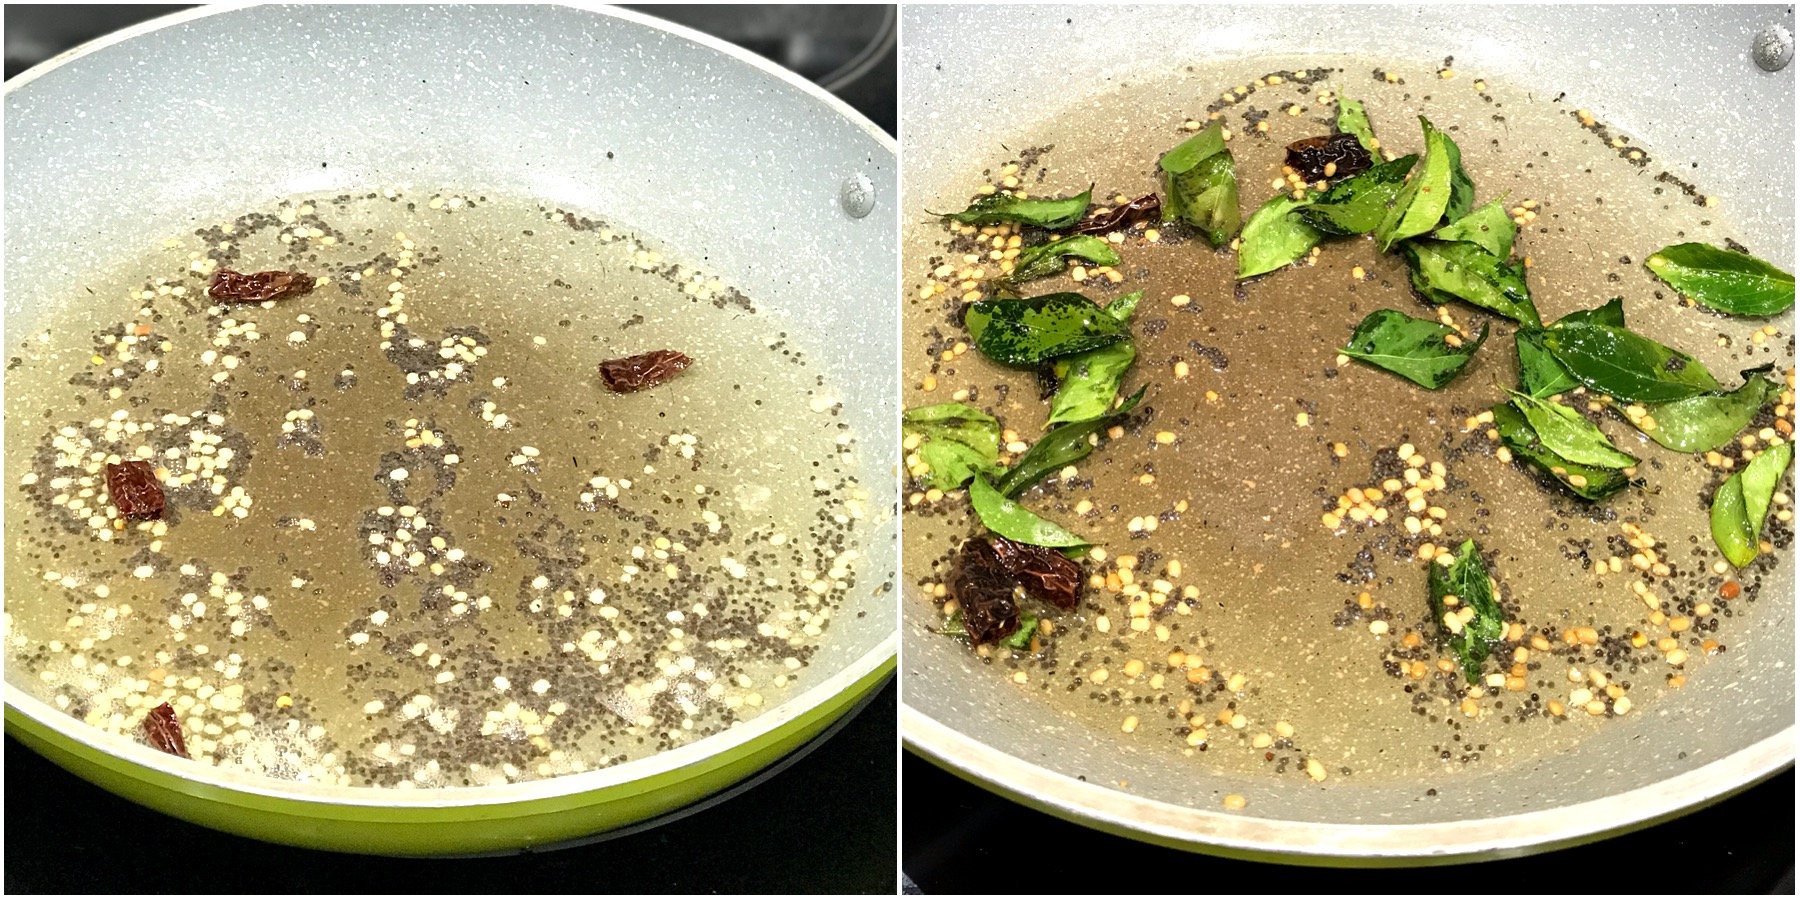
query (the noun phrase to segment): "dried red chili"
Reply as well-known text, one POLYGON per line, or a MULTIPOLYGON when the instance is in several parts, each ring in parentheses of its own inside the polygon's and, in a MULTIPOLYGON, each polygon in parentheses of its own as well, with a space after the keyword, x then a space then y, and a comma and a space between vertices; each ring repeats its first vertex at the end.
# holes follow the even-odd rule
POLYGON ((1022 543, 993 534, 988 539, 1005 571, 1030 594, 1065 611, 1076 609, 1084 573, 1079 564, 1053 549, 1022 543))
POLYGON ((970 538, 961 547, 950 589, 960 605, 964 629, 975 646, 995 642, 1014 633, 1020 625, 1019 610, 1014 596, 1016 583, 992 545, 985 538, 970 538))
POLYGON ((1157 220, 1161 214, 1161 202, 1157 195, 1149 194, 1113 209, 1106 215, 1085 221, 1069 229, 1069 234, 1104 234, 1140 222, 1157 220))
POLYGON ((693 363, 692 359, 680 352, 669 350, 659 350, 623 358, 605 361, 599 364, 599 373, 607 388, 616 393, 629 393, 656 386, 671 380, 693 363))
POLYGON ((317 282, 312 276, 297 272, 273 270, 247 274, 228 269, 220 269, 215 274, 207 292, 213 299, 225 303, 257 303, 310 292, 317 282))
POLYGON ((154 748, 163 752, 187 758, 189 755, 178 719, 172 706, 166 702, 151 710, 143 721, 143 730, 147 743, 154 748))
POLYGON ((1373 164, 1370 155, 1354 134, 1340 133, 1303 139, 1287 145, 1286 164, 1307 182, 1348 177, 1366 171, 1373 164), (1335 164, 1330 173, 1325 172, 1328 164, 1335 164))
POLYGON ((152 464, 142 460, 129 460, 106 466, 106 480, 109 497, 121 516, 127 519, 155 519, 161 517, 165 506, 165 496, 152 464))

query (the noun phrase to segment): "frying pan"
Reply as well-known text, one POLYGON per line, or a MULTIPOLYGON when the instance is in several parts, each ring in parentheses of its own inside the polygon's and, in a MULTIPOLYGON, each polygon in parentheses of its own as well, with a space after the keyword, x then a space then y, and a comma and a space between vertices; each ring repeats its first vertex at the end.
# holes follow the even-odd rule
MULTIPOLYGON (((1054 135, 1058 114, 1122 81, 1134 84, 1235 57, 1317 55, 1320 65, 1337 65, 1345 54, 1431 73, 1452 55, 1457 67, 1540 92, 1566 92, 1569 108, 1591 108, 1668 159, 1700 162, 1704 183, 1782 266, 1791 268, 1793 238, 1794 90, 1791 70, 1766 72, 1751 60, 1752 45, 1770 24, 1792 29, 1792 7, 1344 6, 1209 5, 1196 7, 1007 7, 1006 12, 955 6, 908 7, 903 13, 903 126, 906 142, 904 265, 911 274, 942 230, 917 210, 957 209, 968 198, 970 179, 1003 145, 1018 153, 1023 135, 1054 135)), ((1420 784, 1270 778, 1255 782, 1256 804, 1243 814, 1220 811, 1217 797, 1245 787, 1243 780, 1215 777, 1173 755, 1122 753, 1117 730, 1094 730, 1010 689, 959 642, 938 637, 936 607, 910 587, 903 608, 902 734, 907 748, 981 786, 1041 810, 1117 834, 1174 847, 1257 860, 1357 866, 1445 863, 1519 855, 1579 843, 1664 820, 1742 789, 1792 764, 1794 735, 1793 557, 1789 555, 1769 580, 1735 651, 1713 662, 1704 676, 1715 688, 1665 696, 1648 716, 1612 722, 1573 752, 1546 755, 1474 778, 1429 799, 1420 784)), ((1186 109, 1201 107, 1222 88, 1204 84, 1186 109)))
MULTIPOLYGON (((844 414, 866 447, 895 446, 894 247, 894 143, 855 111, 792 74, 716 39, 627 11, 553 6, 401 6, 208 7, 159 19, 73 50, 16 78, 6 89, 5 330, 14 336, 38 327, 46 304, 71 301, 65 286, 109 252, 193 228, 191 223, 295 194, 411 183, 527 197, 604 214, 625 227, 656 235, 734 281, 791 327, 798 343, 849 398, 844 414)), ((890 675, 894 664, 894 593, 867 576, 841 612, 789 700, 742 724, 667 752, 596 771, 498 787, 401 791, 320 786, 241 775, 175 757, 90 727, 19 690, 7 690, 6 731, 62 766, 122 796, 203 825, 276 842, 365 853, 442 855, 541 846, 619 828, 694 803, 752 775, 820 733, 890 675)), ((866 572, 890 572, 894 564, 894 480, 891 466, 870 452, 858 463, 876 513, 863 536, 866 572)))

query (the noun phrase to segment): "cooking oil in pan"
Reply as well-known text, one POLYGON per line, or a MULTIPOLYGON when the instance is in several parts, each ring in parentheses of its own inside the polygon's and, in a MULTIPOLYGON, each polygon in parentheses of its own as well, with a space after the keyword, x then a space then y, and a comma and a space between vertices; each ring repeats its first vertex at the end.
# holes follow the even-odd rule
MULTIPOLYGON (((1770 536, 1779 549, 1740 574, 1725 570, 1709 536, 1706 506, 1728 460, 1663 451, 1614 418, 1605 427, 1618 445, 1645 459, 1646 486, 1591 505, 1572 500, 1503 458, 1482 414, 1518 381, 1509 323, 1502 320, 1461 377, 1435 393, 1335 355, 1360 319, 1380 307, 1435 317, 1410 291, 1405 264, 1364 237, 1327 241, 1314 258, 1240 284, 1234 255, 1172 226, 1125 233, 1115 270, 1076 269, 1022 286, 1023 295, 1076 290, 1103 304, 1130 291, 1146 292, 1131 328, 1138 355, 1123 392, 1150 385, 1141 411, 1071 473, 1053 474, 1023 502, 1092 541, 1088 591, 1076 614, 1047 616, 1033 652, 983 648, 997 690, 1053 705, 1126 753, 1184 755, 1199 771, 1255 777, 1397 779, 1501 765, 1572 747, 1601 727, 1634 727, 1667 691, 1723 690, 1707 680, 1703 661, 1731 649, 1745 629, 1788 625, 1758 620, 1755 599, 1765 575, 1791 563, 1791 501, 1780 493, 1770 536), (1488 664, 1487 684, 1468 696, 1428 614, 1425 559, 1467 537, 1489 552, 1516 630, 1488 664), (1362 510, 1356 518, 1338 511, 1340 497, 1362 510)), ((1603 124, 1603 114, 1449 69, 1391 74, 1375 63, 1294 58, 1242 61, 1151 77, 1076 101, 1046 124, 1007 137, 1012 158, 973 158, 967 189, 1020 187, 1034 197, 1069 196, 1096 182, 1096 204, 1109 206, 1156 191, 1155 159, 1218 114, 1230 132, 1245 215, 1280 189, 1285 144, 1334 130, 1336 93, 1364 101, 1385 150, 1419 151, 1421 113, 1457 140, 1481 203, 1503 196, 1515 219, 1535 301, 1546 320, 1622 295, 1632 328, 1697 356, 1731 386, 1737 371, 1773 362, 1788 381, 1775 419, 1765 410, 1726 458, 1791 435, 1793 339, 1768 321, 1721 318, 1687 306, 1642 269, 1646 255, 1676 241, 1739 242, 1778 260, 1780 249, 1740 229, 1702 193, 1705 171, 1657 154, 1603 124)), ((1003 228, 961 235, 923 224, 907 236, 907 407, 959 398, 996 414, 1015 455, 1040 434, 1047 407, 1030 375, 996 366, 965 345, 959 315, 1010 246, 1003 228)), ((952 551, 972 529, 960 492, 940 501, 920 484, 909 497, 904 542, 908 578, 944 606, 952 551)), ((1456 304, 1442 311, 1471 330, 1489 316, 1456 304)))
POLYGON ((578 213, 514 198, 388 191, 295 199, 180 235, 88 280, 42 287, 33 302, 56 307, 35 334, 14 333, 6 373, 6 655, 10 683, 101 729, 136 735, 151 708, 171 703, 192 757, 282 778, 344 784, 432 787, 498 783, 594 769, 681 745, 759 714, 793 689, 858 576, 859 529, 866 496, 853 477, 854 438, 839 415, 842 398, 796 345, 787 323, 716 277, 683 264, 644 240, 578 213), (258 304, 220 305, 206 291, 217 269, 300 271, 319 279, 311 292, 258 304), (151 460, 168 498, 161 519, 127 522, 109 502, 105 463, 151 460), (636 393, 609 393, 595 369, 600 361, 668 348, 695 360, 674 380, 636 393))

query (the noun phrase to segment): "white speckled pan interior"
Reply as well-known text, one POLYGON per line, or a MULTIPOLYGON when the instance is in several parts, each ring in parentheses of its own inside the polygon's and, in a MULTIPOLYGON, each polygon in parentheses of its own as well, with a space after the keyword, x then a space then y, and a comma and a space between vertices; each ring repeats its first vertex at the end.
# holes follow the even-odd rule
MULTIPOLYGON (((1674 7, 1443 6, 1424 7, 1033 7, 994 11, 954 6, 909 7, 903 19, 905 210, 955 208, 997 145, 1012 147, 1076 102, 1082 86, 1141 81, 1197 61, 1272 54, 1317 54, 1323 66, 1346 55, 1434 67, 1449 54, 1459 70, 1478 72, 1538 91, 1567 92, 1569 108, 1588 107, 1686 169, 1731 207, 1740 226, 1766 236, 1776 263, 1791 269, 1794 234, 1794 71, 1762 72, 1748 58, 1753 36, 1770 23, 1793 28, 1792 6, 1674 7)), ((1707 678, 1720 688, 1673 697, 1645 716, 1622 722, 1573 753, 1548 756, 1422 802, 1419 785, 1258 783, 1254 807, 1244 816, 1220 812, 1217 797, 1237 787, 1160 755, 1126 753, 1115 736, 1082 728, 1046 705, 1022 702, 958 642, 932 638, 934 605, 911 596, 903 605, 903 733, 911 748, 1005 794, 1082 822, 1168 844, 1256 856, 1360 864, 1386 860, 1457 859, 1518 853, 1571 842, 1692 807, 1792 764, 1794 709, 1793 559, 1790 554, 1753 611, 1757 626, 1707 678)), ((911 267, 939 232, 909 219, 903 255, 911 267)))
MULTIPOLYGON (((873 519, 864 536, 867 572, 893 571, 895 476, 880 448, 895 446, 895 159, 892 141, 842 103, 751 57, 652 26, 634 13, 549 6, 382 6, 268 6, 193 13, 9 84, 5 105, 5 329, 9 337, 29 331, 76 273, 236 211, 264 207, 290 195, 390 187, 494 192, 599 213, 618 225, 657 236, 678 254, 724 276, 790 326, 796 342, 843 392, 846 415, 864 448, 859 479, 872 493, 873 519), (859 177, 874 193, 873 213, 854 218, 839 205, 843 184, 859 177)), ((879 574, 864 579, 790 701, 758 718, 786 719, 812 708, 883 665, 894 653, 894 591, 879 574)), ((655 757, 506 794, 552 793, 619 783, 730 747, 761 728, 735 729, 655 757)), ((39 704, 31 708, 83 741, 112 749, 129 741, 101 736, 39 704)), ((221 775, 222 780, 260 790, 256 780, 221 775)))

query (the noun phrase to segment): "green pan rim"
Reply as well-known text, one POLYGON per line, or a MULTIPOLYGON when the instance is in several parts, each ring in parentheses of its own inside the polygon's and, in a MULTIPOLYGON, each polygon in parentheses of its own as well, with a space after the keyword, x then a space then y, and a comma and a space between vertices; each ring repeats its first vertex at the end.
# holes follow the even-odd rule
MULTIPOLYGON (((76 735, 30 715, 13 696, 5 707, 8 730, 17 729, 85 762, 151 786, 215 803, 298 816, 372 822, 417 822, 502 819, 543 814, 653 793, 709 771, 736 765, 743 759, 840 712, 890 674, 896 663, 891 653, 883 659, 872 653, 875 668, 853 679, 851 669, 842 670, 828 684, 840 689, 802 706, 811 691, 746 722, 680 748, 597 771, 497 786, 408 790, 302 784, 221 769, 208 764, 171 756, 119 735, 93 729, 59 711, 45 707, 50 722, 62 719, 98 736, 76 735)), ((23 698, 42 708, 43 701, 23 698)))

